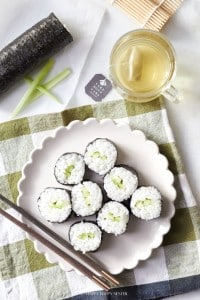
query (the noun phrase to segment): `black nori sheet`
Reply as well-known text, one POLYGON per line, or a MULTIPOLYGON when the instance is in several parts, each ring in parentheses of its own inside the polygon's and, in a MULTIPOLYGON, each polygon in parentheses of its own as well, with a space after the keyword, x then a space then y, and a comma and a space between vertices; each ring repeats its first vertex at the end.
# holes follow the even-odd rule
POLYGON ((61 49, 73 41, 72 37, 65 27, 52 12, 48 17, 43 19, 25 32, 13 41, 0 51, 0 94, 8 90, 14 83, 32 70, 61 49))

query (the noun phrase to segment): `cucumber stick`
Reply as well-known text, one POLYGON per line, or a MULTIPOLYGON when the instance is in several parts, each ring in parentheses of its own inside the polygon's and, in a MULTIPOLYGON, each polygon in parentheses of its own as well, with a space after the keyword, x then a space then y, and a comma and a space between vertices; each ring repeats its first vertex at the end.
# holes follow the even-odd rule
MULTIPOLYGON (((44 94, 48 95, 47 94, 47 92, 51 94, 51 97, 49 94, 48 96, 52 98, 54 100, 58 102, 62 102, 60 100, 51 93, 48 91, 71 74, 71 69, 69 68, 67 68, 65 69, 59 73, 53 78, 47 82, 41 85, 38 85, 34 91, 32 95, 32 97, 31 102, 37 99, 44 94)), ((30 84, 32 83, 33 79, 29 77, 26 77, 25 80, 27 82, 30 84)))
POLYGON ((35 89, 36 89, 37 85, 41 83, 48 74, 52 68, 54 64, 54 60, 53 59, 49 59, 37 76, 32 82, 30 85, 30 86, 22 98, 17 106, 13 112, 11 116, 14 117, 18 114, 30 103, 32 94, 35 89))

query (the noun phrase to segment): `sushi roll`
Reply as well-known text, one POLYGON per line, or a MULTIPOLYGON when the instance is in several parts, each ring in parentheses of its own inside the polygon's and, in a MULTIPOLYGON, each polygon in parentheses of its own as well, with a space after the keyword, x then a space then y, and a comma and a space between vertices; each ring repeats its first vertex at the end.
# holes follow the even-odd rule
POLYGON ((98 138, 92 142, 87 146, 86 151, 84 156, 84 160, 88 168, 97 173, 100 175, 104 175, 115 165, 117 158, 117 150, 114 144, 109 140, 105 138, 98 138))
POLYGON ((71 205, 70 197, 69 193, 65 189, 55 188, 46 188, 40 195, 38 199, 38 207, 41 214, 47 221, 52 222, 60 223, 66 220, 67 220, 71 213, 72 208, 71 205))
POLYGON ((95 183, 91 181, 85 181, 75 186, 74 185, 71 191, 72 208, 74 212, 75 212, 77 216, 83 216, 81 217, 89 216, 95 213, 101 208, 103 199, 103 195, 100 187, 95 183))
POLYGON ((77 153, 73 152, 71 153, 66 153, 60 156, 57 161, 55 165, 54 174, 57 181, 62 184, 67 185, 67 184, 72 185, 80 183, 83 179, 85 172, 85 165, 82 154, 77 153))
POLYGON ((122 166, 117 166, 112 169, 111 170, 104 178, 104 188, 107 194, 108 198, 115 201, 121 202, 130 198, 133 193, 136 189, 138 185, 138 178, 135 172, 134 171, 130 171, 130 167, 129 166, 129 171, 124 165, 122 166))
POLYGON ((106 203, 105 203, 101 210, 99 211, 97 219, 97 223, 99 227, 103 230, 108 233, 113 233, 111 234, 118 235, 124 233, 126 230, 127 224, 129 220, 129 212, 127 208, 122 204, 115 201, 110 201, 106 203))
POLYGON ((69 239, 71 244, 74 248, 76 251, 80 251, 83 253, 96 251, 100 246, 102 238, 102 233, 100 229, 97 225, 92 222, 81 221, 74 224, 70 227, 69 234, 69 239))
POLYGON ((161 196, 160 192, 154 187, 152 186, 143 186, 139 188, 133 193, 130 204, 130 206, 132 213, 137 217, 146 220, 150 220, 159 217, 161 212, 161 196))
POLYGON ((4 48, 0 52, 0 94, 8 90, 14 83, 22 78, 35 68, 45 61, 60 50, 74 40, 71 35, 66 28, 52 12, 48 17, 43 19, 26 31, 4 48))

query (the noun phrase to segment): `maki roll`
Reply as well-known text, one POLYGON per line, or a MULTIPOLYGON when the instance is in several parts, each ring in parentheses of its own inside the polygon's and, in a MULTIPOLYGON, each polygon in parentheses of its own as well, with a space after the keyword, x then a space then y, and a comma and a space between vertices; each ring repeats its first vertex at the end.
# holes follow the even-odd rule
POLYGON ((16 81, 21 79, 36 67, 56 53, 71 42, 74 40, 71 35, 66 28, 52 12, 48 17, 43 19, 22 34, 3 49, 0 52, 0 94, 8 90, 9 87, 13 85, 16 81))
POLYGON ((106 203, 105 203, 101 210, 99 211, 97 219, 97 223, 99 227, 103 230, 108 233, 113 233, 111 234, 118 235, 124 233, 126 230, 127 224, 129 220, 129 212, 127 208, 122 204, 114 201, 110 201, 106 203))
POLYGON ((69 239, 71 244, 74 248, 76 251, 80 251, 83 253, 96 251, 100 246, 102 238, 102 233, 98 226, 92 222, 88 222, 82 221, 74 224, 70 227, 69 234, 69 239))
POLYGON ((89 169, 99 174, 100 175, 104 175, 115 165, 117 158, 117 150, 115 146, 110 140, 103 138, 98 138, 92 142, 87 146, 86 151, 84 156, 84 160, 89 169))
POLYGON ((57 181, 62 184, 67 185, 67 184, 72 185, 80 183, 83 179, 85 172, 85 165, 82 154, 77 153, 73 152, 71 153, 66 153, 60 156, 57 161, 55 165, 54 174, 57 181))
POLYGON ((47 221, 52 222, 60 223, 64 221, 68 218, 71 213, 71 204, 69 192, 64 189, 56 188, 46 188, 40 195, 38 199, 38 207, 41 214, 47 221))
POLYGON ((159 217, 161 212, 161 196, 160 192, 154 187, 152 186, 143 186, 139 188, 133 193, 130 204, 130 206, 132 213, 137 217, 146 220, 150 220, 159 217))
POLYGON ((138 185, 138 179, 136 174, 134 171, 130 171, 130 167, 126 168, 125 166, 115 166, 104 178, 104 188, 107 194, 108 198, 109 198, 116 201, 121 202, 130 198, 133 193, 136 189, 138 185))
POLYGON ((89 216, 95 213, 100 209, 102 205, 103 197, 101 189, 97 184, 91 181, 84 181, 84 182, 74 186, 73 187, 71 191, 72 208, 76 215, 84 217, 89 216))

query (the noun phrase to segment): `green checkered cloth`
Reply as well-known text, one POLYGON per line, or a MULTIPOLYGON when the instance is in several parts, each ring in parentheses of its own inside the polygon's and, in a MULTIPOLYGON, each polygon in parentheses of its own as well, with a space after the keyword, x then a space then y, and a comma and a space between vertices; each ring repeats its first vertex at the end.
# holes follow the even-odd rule
MULTIPOLYGON (((90 117, 94 117, 98 119, 110 118, 118 122, 124 121, 128 122, 131 128, 142 130, 148 138, 156 142, 159 146, 160 150, 169 160, 169 167, 175 176, 175 185, 178 195, 175 202, 176 213, 172 221, 171 231, 165 237, 162 246, 155 250, 149 260, 140 263, 134 270, 127 270, 118 275, 123 286, 131 287, 131 291, 135 296, 130 296, 130 299, 153 299, 157 297, 163 297, 188 291, 200 287, 200 214, 187 181, 182 164, 168 120, 166 111, 161 98, 144 104, 135 104, 124 100, 105 102, 95 105, 90 105, 66 110, 60 113, 32 116, 0 124, 0 193, 15 202, 18 196, 17 183, 21 176, 22 167, 27 161, 31 150, 40 144, 41 140, 57 127, 63 125, 67 125, 73 120, 84 120, 90 117)), ((63 271, 58 265, 48 263, 42 254, 38 254, 34 249, 33 243, 27 239, 24 232, 1 216, 0 217, 0 287, 1 299, 53 300, 66 298, 83 293, 98 290, 97 286, 85 277, 78 274, 74 271, 68 272, 63 271)), ((0 206, 9 211, 12 210, 1 203, 0 206)), ((98 299, 93 293, 93 299, 98 299)))

